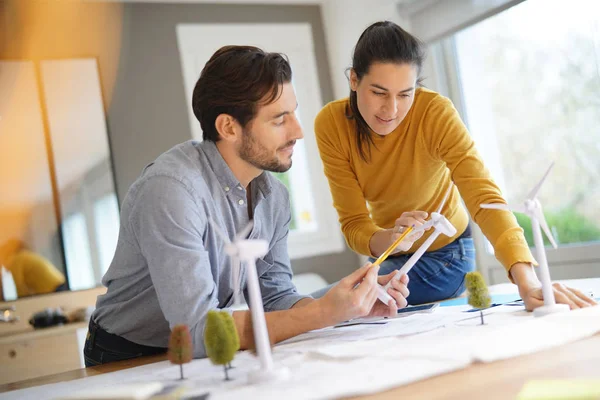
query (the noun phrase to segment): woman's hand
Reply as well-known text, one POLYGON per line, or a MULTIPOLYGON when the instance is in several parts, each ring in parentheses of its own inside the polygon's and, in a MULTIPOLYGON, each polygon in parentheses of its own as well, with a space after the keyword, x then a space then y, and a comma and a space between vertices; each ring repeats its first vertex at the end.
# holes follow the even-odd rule
MULTIPOLYGON (((424 211, 411 211, 409 212, 405 212, 396 220, 394 229, 391 238, 390 246, 410 225, 417 229, 425 223, 428 216, 428 213, 424 211)), ((396 248, 391 254, 394 254, 403 251, 408 251, 416 241, 423 236, 425 230, 429 230, 430 228, 409 234, 396 248)))
MULTIPOLYGON (((559 283, 554 282, 552 286, 556 303, 561 304, 567 304, 571 309, 575 309, 589 307, 597 305, 596 301, 577 289, 571 288, 559 283)), ((543 294, 541 286, 540 287, 526 288, 519 288, 520 293, 527 310, 532 311, 536 308, 544 305, 543 294)))
MULTIPOLYGON (((510 272, 514 282, 518 285, 519 293, 527 310, 532 311, 536 308, 544 305, 541 283, 538 279, 531 265, 527 263, 516 263, 511 267, 510 272)), ((571 309, 587 307, 597 305, 596 301, 577 289, 571 288, 559 283, 553 283, 552 288, 556 303, 569 305, 571 309)))
MULTIPOLYGON (((422 211, 405 212, 396 220, 394 228, 390 229, 383 229, 377 232, 371 237, 369 245, 372 256, 377 257, 384 253, 387 249, 408 227, 413 226, 416 228, 422 226, 426 221, 429 213, 422 211)), ((403 251, 408 251, 417 240, 422 237, 425 231, 422 230, 408 235, 391 254, 394 254, 403 251)))

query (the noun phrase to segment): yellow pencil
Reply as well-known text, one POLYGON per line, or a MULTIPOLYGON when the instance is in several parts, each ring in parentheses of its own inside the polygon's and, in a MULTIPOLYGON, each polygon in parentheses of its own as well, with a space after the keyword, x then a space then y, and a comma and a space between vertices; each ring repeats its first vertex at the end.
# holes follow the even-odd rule
POLYGON ((392 245, 373 263, 374 267, 375 265, 379 265, 384 261, 386 260, 389 255, 408 235, 413 230, 413 226, 409 227, 408 227, 402 235, 392 243, 392 245))

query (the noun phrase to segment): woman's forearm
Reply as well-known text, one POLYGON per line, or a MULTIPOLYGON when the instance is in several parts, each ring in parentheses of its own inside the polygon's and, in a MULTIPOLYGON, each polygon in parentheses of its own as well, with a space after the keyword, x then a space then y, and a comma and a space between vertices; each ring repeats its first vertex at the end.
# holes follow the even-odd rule
POLYGON ((374 234, 371 237, 369 245, 370 247, 371 253, 374 257, 378 257, 385 252, 392 242, 392 233, 393 233, 391 229, 383 229, 378 231, 374 234))

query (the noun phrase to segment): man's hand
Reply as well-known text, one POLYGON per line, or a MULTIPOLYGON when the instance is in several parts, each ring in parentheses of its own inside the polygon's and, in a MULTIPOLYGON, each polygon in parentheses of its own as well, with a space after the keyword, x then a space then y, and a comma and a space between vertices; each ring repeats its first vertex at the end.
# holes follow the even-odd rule
MULTIPOLYGON (((532 311, 536 308, 544 305, 543 298, 542 287, 533 270, 533 268, 530 264, 522 263, 517 263, 512 266, 510 272, 519 289, 519 293, 524 303, 527 310, 532 311)), ((597 305, 597 302, 577 289, 571 288, 559 283, 553 283, 553 291, 556 302, 560 304, 568 304, 571 309, 575 309, 597 305)))
MULTIPOLYGON (((422 211, 412 211, 410 212, 404 212, 395 222, 395 226, 392 233, 390 245, 409 227, 413 226, 415 228, 422 226, 426 221, 429 213, 422 211)), ((403 251, 408 251, 416 241, 422 237, 424 233, 424 229, 417 232, 409 234, 394 250, 391 254, 394 254, 403 251)))
POLYGON ((398 309, 406 307, 408 303, 406 299, 409 295, 408 285, 409 279, 407 274, 402 275, 400 279, 393 279, 397 271, 390 272, 390 274, 378 277, 378 281, 379 285, 384 286, 391 281, 391 286, 386 292, 395 299, 396 304, 385 304, 380 301, 376 301, 371 310, 368 316, 388 316, 392 317, 396 315, 398 309))
POLYGON ((333 324, 370 315, 387 315, 391 316, 396 315, 398 307, 405 307, 407 303, 406 298, 409 292, 407 288, 408 278, 392 281, 392 287, 387 291, 394 300, 390 300, 388 304, 381 303, 378 299, 378 284, 385 284, 391 280, 395 272, 378 278, 379 266, 374 266, 369 263, 342 280, 327 292, 327 294, 317 301, 321 303, 323 311, 333 324))

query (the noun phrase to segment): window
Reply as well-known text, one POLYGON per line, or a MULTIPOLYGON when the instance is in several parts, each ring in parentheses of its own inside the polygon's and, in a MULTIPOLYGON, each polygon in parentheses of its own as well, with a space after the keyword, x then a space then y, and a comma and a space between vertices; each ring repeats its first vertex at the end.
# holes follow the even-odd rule
POLYGON ((184 24, 177 26, 178 43, 183 72, 192 137, 197 140, 202 140, 202 132, 191 108, 191 98, 194 86, 205 63, 219 47, 229 44, 239 44, 254 45, 269 51, 279 51, 288 55, 293 71, 293 81, 299 105, 297 115, 303 126, 305 138, 298 141, 294 150, 293 167, 285 174, 273 174, 285 184, 290 193, 292 217, 288 242, 290 258, 299 258, 342 251, 344 244, 327 183, 325 178, 312 127, 314 119, 323 104, 320 93, 313 43, 311 27, 308 23, 292 23, 288 24, 184 24))
POLYGON ((109 267, 115 253, 119 231, 119 209, 116 194, 112 193, 101 198, 94 203, 94 223, 96 231, 97 244, 100 267, 100 276, 104 275, 109 267))
MULTIPOLYGON (((458 91, 448 90, 466 122, 488 167, 509 203, 521 203, 553 160, 556 164, 538 195, 560 250, 546 251, 552 268, 569 267, 553 275, 554 279, 574 277, 578 274, 593 274, 594 264, 600 257, 600 208, 597 200, 600 195, 600 41, 600 3, 594 0, 561 1, 557 0, 529 0, 455 34, 432 46, 431 53, 445 54, 448 58, 436 62, 445 65, 449 80, 457 83, 458 91)), ((519 224, 523 227, 529 244, 533 246, 529 218, 521 214, 516 214, 519 224)), ((490 256, 483 254, 480 260, 491 260, 490 256)))
POLYGON ((64 219, 62 227, 66 262, 69 285, 70 290, 79 290, 86 289, 96 286, 96 281, 92 267, 92 259, 88 237, 87 226, 83 213, 76 213, 64 219))

